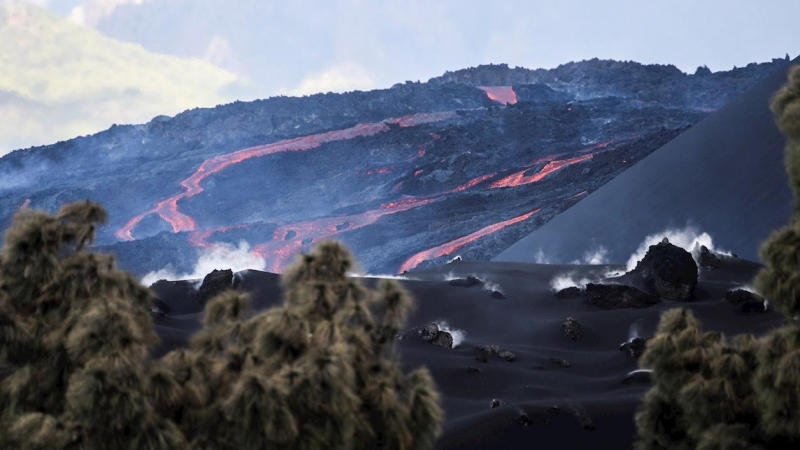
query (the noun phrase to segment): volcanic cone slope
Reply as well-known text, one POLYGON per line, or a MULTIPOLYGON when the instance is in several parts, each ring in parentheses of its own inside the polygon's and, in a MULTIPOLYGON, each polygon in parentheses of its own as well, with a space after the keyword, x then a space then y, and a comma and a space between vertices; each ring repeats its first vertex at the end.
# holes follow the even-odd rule
POLYGON ((537 255, 555 264, 581 259, 586 252, 602 246, 608 249, 607 257, 610 262, 624 262, 646 236, 671 228, 683 228, 689 225, 710 234, 718 247, 726 249, 748 259, 757 260, 758 245, 772 232, 790 218, 792 199, 783 160, 784 137, 779 133, 769 108, 769 100, 786 80, 787 70, 782 68, 748 91, 653 153, 543 226, 494 257, 498 261, 533 262, 537 255))

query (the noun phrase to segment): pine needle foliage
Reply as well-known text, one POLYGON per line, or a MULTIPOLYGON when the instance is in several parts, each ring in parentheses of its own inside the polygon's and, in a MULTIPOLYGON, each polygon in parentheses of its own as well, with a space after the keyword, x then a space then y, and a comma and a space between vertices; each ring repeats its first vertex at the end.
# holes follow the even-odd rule
POLYGON ((759 338, 749 335, 738 335, 729 340, 719 333, 701 332, 699 323, 691 311, 680 309, 669 310, 662 314, 657 334, 648 344, 640 362, 641 368, 653 370, 653 384, 636 416, 637 432, 636 448, 640 450, 677 449, 728 450, 797 448, 800 444, 800 327, 797 322, 800 315, 800 66, 791 70, 787 84, 773 98, 772 108, 781 131, 787 136, 786 165, 796 202, 793 218, 788 226, 774 233, 762 246, 761 255, 765 265, 755 279, 755 286, 786 319, 786 324, 759 338))
POLYGON ((16 214, 0 255, 0 368, 11 368, 11 374, 0 381, 0 448, 41 449, 198 449, 211 450, 256 449, 431 449, 441 430, 443 415, 435 383, 426 368, 403 374, 395 349, 396 336, 414 303, 401 284, 382 280, 374 291, 364 287, 359 279, 347 276, 354 264, 351 254, 338 242, 323 242, 311 254, 301 255, 283 277, 284 304, 256 314, 249 310, 249 296, 235 291, 224 292, 206 303, 201 330, 191 337, 189 348, 175 350, 156 361, 149 355, 157 340, 150 313, 155 297, 128 274, 116 269, 112 257, 86 251, 107 214, 99 205, 87 202, 66 205, 56 215, 25 209, 16 214))

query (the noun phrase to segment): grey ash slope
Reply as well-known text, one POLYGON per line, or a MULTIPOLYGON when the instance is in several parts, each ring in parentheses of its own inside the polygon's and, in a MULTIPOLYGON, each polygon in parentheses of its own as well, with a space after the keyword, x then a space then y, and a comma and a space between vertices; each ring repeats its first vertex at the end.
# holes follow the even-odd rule
POLYGON ((641 161, 563 213, 496 256, 495 261, 532 262, 539 251, 553 263, 566 262, 581 258, 585 252, 599 245, 605 246, 611 262, 624 262, 646 236, 673 227, 682 228, 690 224, 710 234, 719 247, 732 251, 747 259, 756 260, 759 245, 771 232, 786 223, 790 216, 792 199, 783 162, 784 137, 778 131, 769 108, 769 100, 785 81, 787 70, 783 68, 641 161))

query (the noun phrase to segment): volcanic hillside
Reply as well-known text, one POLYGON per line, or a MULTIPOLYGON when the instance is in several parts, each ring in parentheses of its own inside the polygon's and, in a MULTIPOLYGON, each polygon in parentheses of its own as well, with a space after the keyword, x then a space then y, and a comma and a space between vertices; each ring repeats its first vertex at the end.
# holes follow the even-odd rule
POLYGON ((786 69, 781 69, 750 90, 585 198, 578 204, 498 255, 495 259, 503 261, 533 262, 538 259, 554 263, 567 263, 603 247, 609 261, 623 264, 647 235, 659 241, 665 230, 689 227, 710 234, 717 246, 757 262, 759 247, 769 234, 789 221, 793 203, 784 163, 785 139, 778 130, 769 107, 770 97, 786 82, 786 69))
POLYGON ((293 98, 282 97, 187 111, 172 117, 158 117, 143 125, 115 126, 101 133, 43 147, 17 151, 0 159, 0 228, 7 227, 15 210, 25 206, 53 211, 66 202, 88 198, 103 204, 110 212, 110 226, 100 231, 98 244, 117 255, 123 267, 140 275, 170 265, 177 271, 189 271, 199 252, 221 243, 249 242, 253 253, 266 261, 265 270, 280 272, 290 257, 322 238, 332 237, 347 243, 367 270, 393 273, 439 263, 459 253, 471 259, 488 259, 547 222, 778 69, 786 67, 788 60, 780 59, 714 74, 702 67, 692 76, 670 66, 594 60, 567 64, 551 70, 531 70, 494 65, 449 73, 425 83, 408 82, 383 90, 293 98))

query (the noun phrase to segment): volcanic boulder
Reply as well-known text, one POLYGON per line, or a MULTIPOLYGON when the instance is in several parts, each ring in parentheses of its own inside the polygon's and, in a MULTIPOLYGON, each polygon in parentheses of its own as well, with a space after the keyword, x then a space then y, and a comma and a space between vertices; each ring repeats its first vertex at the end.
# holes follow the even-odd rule
POLYGON ((765 312, 767 308, 765 299, 760 295, 741 289, 734 289, 736 290, 727 291, 724 300, 736 307, 739 311, 747 313, 754 312, 765 312))
POLYGON ((564 336, 572 340, 580 340, 583 336, 583 328, 573 317, 568 317, 563 323, 562 325, 564 336))
POLYGON ((581 295, 581 291, 577 286, 573 286, 557 291, 555 296, 560 299, 568 299, 577 297, 581 295))
POLYGON ((445 331, 440 330, 438 325, 433 322, 427 324, 418 331, 418 335, 424 340, 434 345, 449 349, 453 349, 453 339, 451 334, 445 331))
POLYGON ((585 291, 588 303, 606 309, 639 308, 647 308, 659 302, 658 297, 648 294, 630 286, 622 285, 609 285, 588 283, 585 291))
POLYGON ((219 270, 214 270, 206 275, 200 287, 195 295, 199 303, 203 305, 210 299, 226 290, 231 288, 233 284, 233 272, 231 269, 219 270))
POLYGON ((666 299, 684 301, 691 300, 698 278, 698 268, 691 254, 687 251, 670 243, 665 237, 660 243, 650 246, 644 258, 639 262, 631 273, 640 275, 648 291, 666 299))
POLYGON ((712 252, 705 246, 700 246, 699 252, 699 256, 698 260, 699 264, 702 269, 713 269, 718 268, 721 264, 721 260, 716 254, 712 252))

